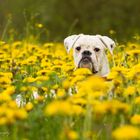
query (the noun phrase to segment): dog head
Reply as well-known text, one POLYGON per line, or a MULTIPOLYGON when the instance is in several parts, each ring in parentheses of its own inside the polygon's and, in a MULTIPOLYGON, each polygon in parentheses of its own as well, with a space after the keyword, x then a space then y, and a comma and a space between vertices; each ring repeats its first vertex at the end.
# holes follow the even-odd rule
POLYGON ((64 44, 64 45, 68 53, 73 47, 73 51, 74 61, 77 69, 78 68, 86 68, 90 69, 93 73, 98 73, 100 70, 101 72, 102 67, 105 66, 103 63, 107 63, 106 57, 105 54, 105 50, 106 48, 109 49, 110 52, 113 56, 113 50, 115 46, 115 42, 113 40, 106 36, 96 35, 88 35, 81 34, 77 35, 73 35, 66 38, 65 37, 64 44), (105 59, 106 61, 106 62, 104 61, 105 59))

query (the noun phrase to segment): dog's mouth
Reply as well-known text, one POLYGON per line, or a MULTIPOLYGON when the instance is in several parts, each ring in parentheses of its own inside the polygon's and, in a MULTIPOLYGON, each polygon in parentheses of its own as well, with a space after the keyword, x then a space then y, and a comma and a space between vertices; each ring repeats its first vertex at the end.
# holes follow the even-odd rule
POLYGON ((87 68, 93 72, 91 73, 95 73, 93 74, 97 73, 97 72, 94 67, 93 64, 93 63, 90 57, 83 57, 80 61, 78 65, 78 68, 87 68))

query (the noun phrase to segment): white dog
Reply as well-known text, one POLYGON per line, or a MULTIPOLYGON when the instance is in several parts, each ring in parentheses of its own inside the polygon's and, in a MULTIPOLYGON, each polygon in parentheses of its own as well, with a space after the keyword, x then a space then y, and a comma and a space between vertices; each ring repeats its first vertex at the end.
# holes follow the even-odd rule
POLYGON ((106 36, 96 35, 88 35, 81 34, 77 35, 72 35, 67 37, 64 41, 64 45, 68 53, 73 47, 73 55, 76 68, 87 68, 91 70, 92 72, 93 73, 99 75, 103 77, 106 77, 108 74, 110 70, 109 67, 108 60, 106 56, 105 51, 106 48, 109 49, 110 52, 113 56, 113 50, 115 47, 115 43, 113 40, 106 36))

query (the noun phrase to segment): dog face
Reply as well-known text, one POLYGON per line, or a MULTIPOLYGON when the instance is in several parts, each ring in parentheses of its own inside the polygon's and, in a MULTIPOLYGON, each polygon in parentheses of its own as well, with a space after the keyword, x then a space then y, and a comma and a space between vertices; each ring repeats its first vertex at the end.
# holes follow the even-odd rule
MULTIPOLYGON (((81 34, 79 35, 73 35, 68 37, 64 40, 64 44, 66 48, 67 52, 69 52, 71 48, 73 48, 73 52, 74 60, 76 68, 87 68, 91 70, 93 74, 94 73, 100 73, 104 69, 108 69, 108 62, 105 54, 105 50, 107 47, 112 55, 113 55, 113 50, 115 46, 115 44, 113 40, 108 37, 99 35, 87 35, 81 34)), ((105 73, 107 72, 102 72, 105 73)))

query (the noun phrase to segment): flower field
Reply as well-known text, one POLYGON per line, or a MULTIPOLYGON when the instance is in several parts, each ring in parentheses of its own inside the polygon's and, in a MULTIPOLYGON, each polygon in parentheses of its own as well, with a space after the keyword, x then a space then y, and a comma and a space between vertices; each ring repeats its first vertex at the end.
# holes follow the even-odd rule
POLYGON ((0 140, 70 140, 129 140, 140 139, 140 44, 135 43, 119 44, 116 46, 113 58, 107 51, 108 58, 110 63, 111 71, 109 75, 105 78, 94 76, 88 69, 84 68, 75 70, 72 54, 66 54, 63 44, 59 43, 32 44, 25 41, 17 41, 12 43, 0 42, 0 140))

